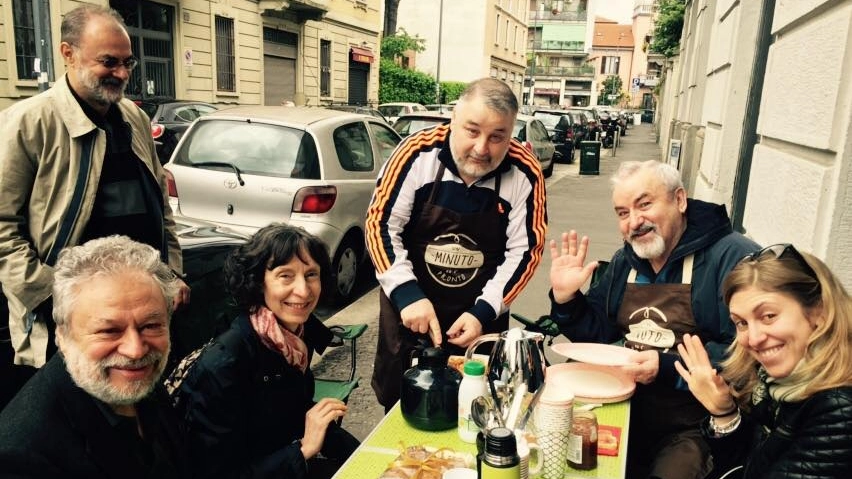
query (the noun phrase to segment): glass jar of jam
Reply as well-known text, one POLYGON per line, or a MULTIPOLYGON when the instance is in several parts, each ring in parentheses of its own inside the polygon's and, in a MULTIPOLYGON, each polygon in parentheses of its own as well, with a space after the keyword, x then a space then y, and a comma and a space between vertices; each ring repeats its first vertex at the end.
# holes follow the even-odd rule
POLYGON ((573 417, 573 421, 569 441, 568 464, 573 468, 579 470, 590 470, 597 468, 597 445, 598 439, 596 415, 591 411, 579 411, 575 409, 573 417))

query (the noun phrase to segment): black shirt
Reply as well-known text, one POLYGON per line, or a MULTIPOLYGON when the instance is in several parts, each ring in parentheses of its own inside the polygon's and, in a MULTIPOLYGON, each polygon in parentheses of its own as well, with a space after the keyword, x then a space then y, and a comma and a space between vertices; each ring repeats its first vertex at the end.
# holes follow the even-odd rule
POLYGON ((132 150, 131 146, 133 133, 129 124, 125 122, 117 105, 111 104, 105 116, 101 116, 72 89, 72 93, 89 119, 100 129, 105 131, 107 139, 106 151, 91 216, 86 226, 81 242, 116 234, 125 235, 136 241, 150 245, 159 251, 163 250, 163 226, 161 220, 162 215, 153 211, 161 202, 150 193, 160 189, 147 187, 144 183, 153 181, 141 160, 132 150))

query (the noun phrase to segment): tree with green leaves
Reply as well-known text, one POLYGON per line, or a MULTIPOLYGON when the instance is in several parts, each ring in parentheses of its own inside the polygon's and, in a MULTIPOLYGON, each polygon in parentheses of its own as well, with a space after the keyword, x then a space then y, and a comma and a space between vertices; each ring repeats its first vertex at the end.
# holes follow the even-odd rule
POLYGON ((379 78, 379 103, 400 102, 432 103, 435 97, 435 79, 424 73, 404 68, 397 64, 397 59, 402 58, 407 51, 422 52, 425 48, 425 40, 417 36, 412 37, 403 28, 395 35, 384 37, 381 44, 381 54, 379 78))
POLYGON ((619 75, 609 75, 601 84, 598 103, 604 105, 618 105, 626 94, 622 91, 623 82, 619 75), (608 95, 616 95, 611 100, 608 95))
POLYGON ((410 50, 416 52, 421 52, 425 50, 425 39, 419 37, 419 35, 411 36, 404 29, 400 28, 398 33, 394 35, 383 37, 381 44, 381 57, 391 60, 395 60, 404 56, 405 52, 410 50))
POLYGON ((685 0, 659 0, 659 15, 655 21, 654 34, 653 40, 650 46, 651 51, 657 53, 661 54, 668 58, 675 56, 679 53, 679 49, 680 41, 684 24, 685 0))

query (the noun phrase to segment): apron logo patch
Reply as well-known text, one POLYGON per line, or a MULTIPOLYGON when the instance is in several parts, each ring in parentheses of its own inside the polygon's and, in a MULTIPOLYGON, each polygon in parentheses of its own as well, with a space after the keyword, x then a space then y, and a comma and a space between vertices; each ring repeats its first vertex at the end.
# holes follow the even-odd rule
POLYGON ((661 327, 651 319, 645 319, 638 323, 629 325, 629 332, 625 337, 628 342, 633 342, 665 350, 674 346, 676 342, 676 337, 673 331, 661 327))
POLYGON ((475 277, 484 263, 484 256, 474 241, 465 235, 455 234, 447 234, 436 237, 431 243, 426 246, 424 258, 427 270, 434 280, 445 287, 461 287, 468 283, 475 277))

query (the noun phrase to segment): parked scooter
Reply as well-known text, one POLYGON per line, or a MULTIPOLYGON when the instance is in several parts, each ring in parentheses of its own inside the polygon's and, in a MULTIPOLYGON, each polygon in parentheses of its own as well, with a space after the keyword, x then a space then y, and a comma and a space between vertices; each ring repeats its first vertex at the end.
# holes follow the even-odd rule
POLYGON ((602 114, 600 117, 601 131, 600 136, 600 140, 603 148, 612 148, 615 140, 616 131, 618 130, 618 125, 616 120, 612 118, 607 114, 602 114))

